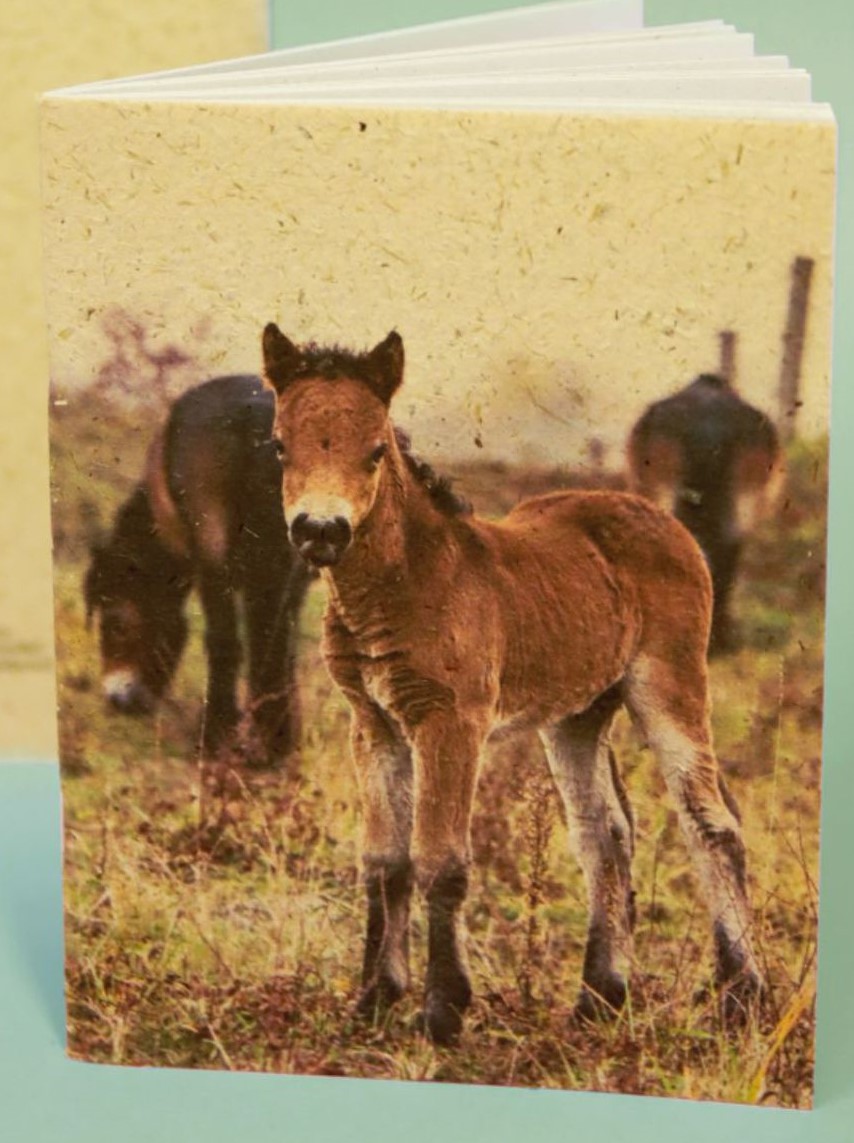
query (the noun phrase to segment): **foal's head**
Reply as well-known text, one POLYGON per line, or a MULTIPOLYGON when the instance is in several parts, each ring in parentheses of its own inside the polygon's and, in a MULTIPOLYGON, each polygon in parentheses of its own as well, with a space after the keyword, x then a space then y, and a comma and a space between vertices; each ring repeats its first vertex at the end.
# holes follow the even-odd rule
POLYGON ((335 565, 352 542, 354 532, 374 506, 386 456, 395 444, 388 416, 389 404, 402 379, 404 356, 402 338, 394 331, 368 353, 354 355, 335 348, 297 347, 271 322, 263 332, 264 375, 278 396, 274 432, 283 469, 283 507, 292 543, 308 562, 318 567, 335 565))

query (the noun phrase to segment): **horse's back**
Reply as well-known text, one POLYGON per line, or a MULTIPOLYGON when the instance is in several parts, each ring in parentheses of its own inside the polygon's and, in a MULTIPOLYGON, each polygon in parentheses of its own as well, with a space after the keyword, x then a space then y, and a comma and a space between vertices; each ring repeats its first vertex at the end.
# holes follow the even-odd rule
MULTIPOLYGON (((601 536, 620 543, 644 533, 659 532, 666 536, 674 531, 674 519, 651 502, 635 493, 609 490, 569 489, 550 492, 523 500, 512 509, 503 522, 508 528, 530 532, 535 536, 549 529, 576 530, 592 536, 601 536)), ((681 535, 685 530, 677 525, 675 533, 681 535)))
POLYGON ((702 375, 677 393, 650 405, 634 427, 633 436, 640 441, 651 438, 669 439, 707 459, 735 447, 755 447, 776 448, 777 434, 771 421, 763 412, 748 403, 722 380, 714 375, 702 375))
POLYGON ((711 605, 711 585, 705 561, 695 540, 678 520, 638 495, 620 492, 576 490, 552 493, 521 502, 497 528, 499 559, 515 563, 516 602, 526 616, 524 626, 532 626, 532 614, 542 607, 551 614, 546 621, 550 628, 563 621, 552 617, 559 612, 566 612, 565 627, 573 649, 594 661, 606 648, 612 648, 611 661, 626 664, 632 655, 682 639, 700 655, 705 653, 711 605))
POLYGON ((169 417, 170 431, 189 434, 214 432, 230 438, 251 431, 266 433, 268 438, 272 429, 274 401, 272 394, 257 375, 241 374, 214 378, 189 389, 174 401, 169 417))
POLYGON ((187 391, 174 403, 162 435, 162 475, 178 518, 195 558, 215 564, 245 560, 285 549, 286 540, 279 493, 280 473, 272 442, 273 398, 260 379, 249 374, 214 379, 187 391))
POLYGON ((628 447, 629 474, 632 488, 680 517, 696 536, 710 538, 718 533, 743 533, 773 505, 782 475, 782 460, 778 435, 770 417, 744 400, 718 377, 704 374, 681 391, 649 406, 631 431, 628 447))
POLYGON ((519 535, 523 542, 537 548, 545 545, 562 554, 564 558, 578 560, 578 554, 592 547, 612 569, 637 567, 641 562, 654 566, 659 576, 696 578, 705 576, 703 561, 696 543, 685 528, 672 516, 642 496, 631 493, 608 491, 568 490, 550 493, 523 501, 506 518, 506 527, 519 535))

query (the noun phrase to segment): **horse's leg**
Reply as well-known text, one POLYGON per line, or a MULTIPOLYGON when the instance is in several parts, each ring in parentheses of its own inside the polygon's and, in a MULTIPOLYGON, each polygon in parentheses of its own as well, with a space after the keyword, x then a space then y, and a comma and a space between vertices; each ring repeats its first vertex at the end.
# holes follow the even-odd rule
POLYGON ((735 581, 742 545, 739 539, 718 540, 710 554, 710 561, 714 593, 710 647, 710 652, 714 654, 731 650, 735 643, 735 633, 730 608, 730 600, 735 581))
POLYGON ((679 672, 660 659, 640 655, 632 665, 625 679, 626 701, 658 759, 668 787, 676 803, 681 824, 712 915, 716 957, 716 980, 723 994, 725 1016, 739 1018, 762 988, 761 974, 752 948, 750 911, 746 888, 746 852, 736 806, 720 775, 711 740, 705 663, 698 653, 691 664, 683 663, 679 672))
POLYGON ((232 581, 226 568, 207 563, 202 569, 199 578, 199 588, 205 619, 205 642, 208 670, 202 749, 207 753, 212 753, 222 746, 237 725, 236 681, 240 658, 235 597, 232 581))
POLYGON ((414 731, 414 778, 415 796, 412 850, 416 879, 428 905, 428 960, 425 987, 424 1015, 425 1031, 437 1043, 453 1042, 461 1031, 463 1014, 471 1002, 472 992, 464 956, 461 910, 467 891, 471 849, 470 838, 471 813, 484 730, 474 723, 444 713, 429 715, 414 731))
POLYGON ((263 763, 275 765, 298 748, 300 736, 300 710, 296 674, 296 629, 306 581, 306 573, 301 567, 298 574, 293 568, 285 584, 277 581, 268 568, 252 568, 247 575, 244 592, 249 657, 248 672, 251 715, 264 750, 263 763))
POLYGON ((410 901, 413 883, 410 843, 412 824, 412 766, 409 748, 399 730, 379 708, 365 699, 353 704, 351 743, 364 818, 362 856, 368 911, 359 1013, 371 1019, 401 996, 409 986, 408 946, 410 901))
POLYGON ((609 743, 609 730, 622 700, 615 690, 602 695, 585 713, 563 719, 559 724, 541 733, 549 763, 566 808, 570 842, 583 871, 590 900, 589 927, 577 1013, 586 1018, 606 1015, 620 1009, 625 1001, 632 948, 633 900, 631 885, 631 863, 633 852, 633 824, 630 806, 609 743))

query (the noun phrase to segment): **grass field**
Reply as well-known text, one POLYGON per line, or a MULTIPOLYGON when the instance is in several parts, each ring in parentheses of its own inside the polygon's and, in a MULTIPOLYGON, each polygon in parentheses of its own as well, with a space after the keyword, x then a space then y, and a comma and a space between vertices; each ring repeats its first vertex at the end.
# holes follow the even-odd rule
MULTIPOLYGON (((393 1010, 383 1027, 367 1028, 352 1017, 360 967, 363 909, 358 870, 358 808, 347 748, 347 714, 322 665, 318 647, 323 588, 314 585, 302 620, 300 674, 306 722, 299 776, 205 766, 196 748, 204 678, 200 615, 193 605, 191 644, 169 700, 152 720, 134 721, 107 714, 100 699, 96 637, 85 629, 80 589, 88 540, 109 518, 141 466, 145 427, 94 396, 59 408, 54 419, 57 626, 62 715, 69 1046, 76 1057, 112 1062, 603 1090, 806 1106, 812 1086, 821 717, 825 448, 800 446, 792 453, 786 505, 751 545, 735 605, 745 646, 711 666, 717 752, 744 815, 758 940, 771 991, 758 1021, 738 1035, 722 1031, 709 993, 712 936, 661 775, 624 720, 617 723, 616 746, 638 822, 636 963, 628 1008, 612 1026, 576 1027, 570 1017, 581 970, 587 905, 580 875, 566 851, 565 825, 536 739, 520 738, 491 749, 484 768, 474 829, 475 863, 466 914, 475 1000, 459 1047, 436 1050, 417 1033, 418 991, 393 1010)), ((496 467, 459 471, 459 486, 488 514, 506 510, 521 494, 566 483, 570 473, 516 472, 496 467)), ((413 917, 414 980, 423 980, 424 921, 418 904, 413 917)))

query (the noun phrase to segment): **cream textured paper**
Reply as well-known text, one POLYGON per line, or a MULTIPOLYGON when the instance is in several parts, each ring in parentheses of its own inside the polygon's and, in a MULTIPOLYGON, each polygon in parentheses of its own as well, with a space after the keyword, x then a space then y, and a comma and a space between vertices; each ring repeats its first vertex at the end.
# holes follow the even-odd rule
POLYGON ((51 581, 48 505, 46 408, 47 369, 41 296, 41 242, 38 205, 37 94, 44 90, 68 84, 259 52, 265 45, 266 32, 263 0, 148 0, 143 4, 129 4, 122 0, 4 0, 0 17, 0 98, 3 108, 3 161, 0 165, 0 248, 2 313, 0 345, 4 367, 0 391, 0 473, 4 503, 0 527, 0 755, 54 757, 55 751, 51 581))
POLYGON ((594 435, 614 462, 628 427, 648 403, 718 365, 718 330, 738 330, 738 388, 746 399, 775 414, 792 260, 803 253, 816 261, 804 358, 799 432, 808 438, 824 432, 827 424, 835 127, 831 124, 525 113, 461 113, 321 108, 54 101, 46 108, 45 129, 52 376, 62 392, 91 382, 111 353, 104 321, 119 310, 142 324, 151 350, 174 344, 192 356, 197 380, 216 373, 259 369, 259 329, 274 318, 291 337, 367 347, 397 327, 407 350, 406 403, 396 411, 427 456, 569 464, 594 435))
MULTIPOLYGON (((472 112, 53 99, 44 104, 46 271, 51 358, 66 857, 69 1047, 75 1057, 138 1065, 208 1066, 571 1087, 807 1106, 811 1083, 821 717, 826 431, 835 150, 834 124, 586 112, 472 112), (796 438, 789 449, 785 504, 745 557, 735 613, 741 645, 709 667, 710 705, 701 653, 705 610, 697 553, 659 518, 611 497, 537 502, 498 531, 453 516, 440 485, 420 467, 378 469, 384 424, 365 387, 298 381, 282 366, 281 438, 292 538, 301 513, 349 514, 353 530, 328 520, 329 567, 294 624, 304 731, 292 771, 261 772, 251 719, 289 690, 237 694, 247 719, 231 740, 203 736, 233 710, 230 570, 243 589, 247 676, 288 606, 278 575, 290 566, 267 422, 246 438, 247 406, 206 397, 174 422, 142 495, 187 546, 207 602, 168 695, 146 719, 124 718, 156 637, 142 614, 181 586, 181 569, 146 567, 150 516, 114 535, 118 573, 98 572, 102 625, 118 646, 106 664, 85 628, 80 585, 95 530, 109 528, 142 472, 144 450, 171 394, 213 375, 261 369, 261 328, 273 319, 293 341, 367 349, 396 328, 405 346, 405 376, 390 409, 415 451, 495 517, 524 496, 574 483, 619 484, 627 437, 643 408, 720 365, 720 333, 737 334, 736 388, 774 419, 796 260, 812 265, 796 438), (789 1013, 785 1054, 773 1018, 726 1038, 715 1016, 698 892, 705 883, 723 975, 747 965, 726 949, 747 948, 746 859, 760 962, 769 966, 769 1012, 789 1013), (448 934, 465 881, 476 1011, 458 1045, 429 1067, 414 1023, 425 978, 429 1021, 445 965, 463 963, 448 934), (373 945, 366 986, 385 972, 391 995, 403 981, 409 868, 431 902, 411 938, 421 946, 413 991, 377 1030, 354 1020, 364 911, 355 893, 362 822, 373 945), (467 797, 486 726, 543 722, 595 910, 583 960, 580 872, 566 869, 558 804, 547 810, 540 743, 521 734, 489 746, 471 841, 467 797), (617 1032, 569 1019, 580 972, 612 988, 620 957, 639 983, 617 1032), (320 603, 332 592, 326 659, 360 712, 352 721, 321 657, 320 603), (629 795, 638 806, 637 898, 628 895, 629 795), (621 720, 606 739, 616 696, 632 704, 641 734, 621 720), (735 803, 717 787, 706 714, 735 803), (346 755, 351 734, 361 775, 358 790, 346 755), (687 847, 677 840, 673 804, 680 805, 687 847), (747 859, 731 809, 741 805, 747 859), (260 502, 273 507, 261 523, 248 515, 260 502), (635 958, 628 933, 633 912, 639 920, 635 958), (119 1043, 102 1012, 123 1020, 119 1043)), ((740 515, 775 462, 771 443, 731 446, 745 469, 740 480, 712 417, 696 413, 689 465, 647 462, 674 501, 710 506, 715 550, 733 552, 731 504, 740 515)), ((396 385, 398 353, 387 345, 372 384, 396 385)), ((305 373, 334 373, 341 357, 308 354, 305 373)))

